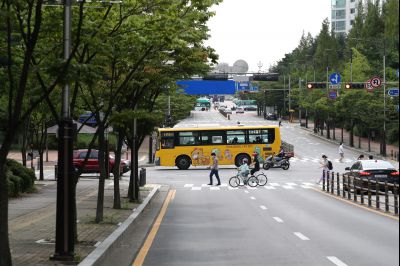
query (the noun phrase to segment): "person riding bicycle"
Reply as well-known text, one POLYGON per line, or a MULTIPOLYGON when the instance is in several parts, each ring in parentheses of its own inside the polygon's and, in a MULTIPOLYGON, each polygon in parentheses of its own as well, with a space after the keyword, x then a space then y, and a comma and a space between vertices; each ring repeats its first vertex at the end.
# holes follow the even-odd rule
POLYGON ((241 175, 245 180, 250 171, 248 163, 248 159, 246 158, 244 158, 242 162, 244 163, 238 168, 240 176, 241 175))
POLYGON ((255 167, 250 171, 251 175, 253 175, 260 170, 260 165, 258 157, 258 153, 256 151, 253 155, 253 161, 252 165, 255 167))

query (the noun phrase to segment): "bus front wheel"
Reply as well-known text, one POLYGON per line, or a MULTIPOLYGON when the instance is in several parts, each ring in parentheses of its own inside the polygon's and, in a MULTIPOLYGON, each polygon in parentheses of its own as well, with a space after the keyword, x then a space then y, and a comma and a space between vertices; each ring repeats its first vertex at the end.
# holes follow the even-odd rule
POLYGON ((191 165, 191 161, 189 157, 185 156, 179 156, 176 160, 176 166, 181 170, 187 170, 190 166, 191 165))

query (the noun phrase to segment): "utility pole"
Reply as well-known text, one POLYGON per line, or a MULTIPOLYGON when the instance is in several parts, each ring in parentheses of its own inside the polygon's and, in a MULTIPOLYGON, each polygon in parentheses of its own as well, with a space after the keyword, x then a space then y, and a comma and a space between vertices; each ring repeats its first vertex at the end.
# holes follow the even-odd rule
POLYGON ((385 156, 387 155, 386 148, 386 42, 384 38, 384 46, 383 65, 383 82, 384 100, 384 110, 383 114, 384 114, 383 124, 383 128, 382 147, 382 155, 385 156))
MULTIPOLYGON (((73 179, 74 171, 72 162, 73 150, 73 122, 70 116, 69 96, 70 90, 70 84, 67 82, 62 91, 62 116, 59 125, 58 158, 57 198, 56 223, 55 254, 49 259, 63 261, 72 261, 74 258, 74 238, 75 234, 74 229, 75 215, 73 209, 73 194, 74 184, 73 179)), ((64 0, 64 60, 67 61, 69 59, 71 50, 71 0, 64 0)))
POLYGON ((293 122, 292 121, 291 105, 291 73, 290 62, 289 64, 289 76, 288 87, 289 85, 288 89, 290 90, 288 90, 289 106, 289 123, 293 122))

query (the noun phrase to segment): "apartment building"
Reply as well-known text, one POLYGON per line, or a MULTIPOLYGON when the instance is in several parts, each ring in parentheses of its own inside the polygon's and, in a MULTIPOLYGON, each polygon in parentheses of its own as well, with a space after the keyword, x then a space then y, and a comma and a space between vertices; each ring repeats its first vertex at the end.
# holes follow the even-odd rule
POLYGON ((357 0, 332 0, 332 15, 331 19, 332 29, 335 33, 343 34, 347 34, 349 32, 353 25, 357 10, 357 0))

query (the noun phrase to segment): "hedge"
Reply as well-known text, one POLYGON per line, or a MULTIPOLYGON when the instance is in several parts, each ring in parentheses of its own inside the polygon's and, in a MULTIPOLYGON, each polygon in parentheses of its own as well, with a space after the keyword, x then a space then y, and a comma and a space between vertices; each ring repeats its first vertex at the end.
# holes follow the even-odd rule
POLYGON ((22 193, 30 191, 34 185, 34 180, 36 179, 34 171, 25 167, 16 161, 14 160, 8 159, 6 164, 7 168, 8 187, 9 191, 9 196, 15 197, 22 193))

